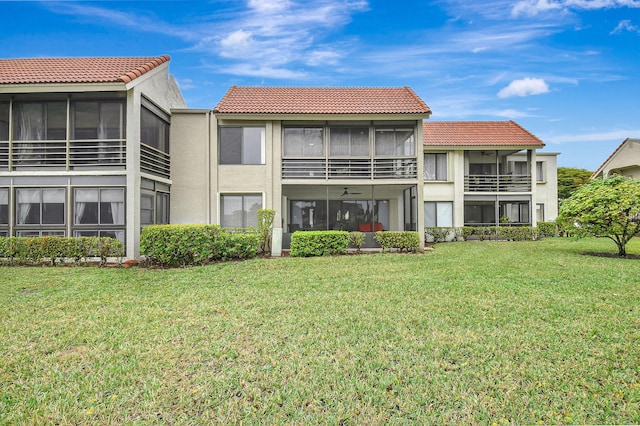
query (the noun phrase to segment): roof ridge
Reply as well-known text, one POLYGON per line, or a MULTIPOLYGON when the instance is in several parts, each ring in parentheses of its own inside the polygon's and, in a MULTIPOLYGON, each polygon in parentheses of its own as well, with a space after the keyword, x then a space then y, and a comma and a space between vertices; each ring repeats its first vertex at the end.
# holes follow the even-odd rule
POLYGON ((622 141, 616 148, 604 161, 596 170, 596 171, 592 173, 591 177, 593 178, 603 169, 607 162, 613 158, 622 148, 628 141, 632 140, 632 138, 628 137, 622 141))
POLYGON ((126 84, 159 66, 171 60, 168 55, 163 55, 154 58, 150 61, 137 67, 134 69, 119 77, 122 81, 126 84))

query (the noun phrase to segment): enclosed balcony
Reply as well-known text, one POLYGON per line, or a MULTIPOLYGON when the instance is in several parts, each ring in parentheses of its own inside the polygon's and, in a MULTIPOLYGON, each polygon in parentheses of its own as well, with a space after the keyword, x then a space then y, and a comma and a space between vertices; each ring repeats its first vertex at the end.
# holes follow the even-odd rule
MULTIPOLYGON (((523 161, 511 157, 516 151, 491 151, 465 151, 465 160, 464 192, 476 193, 521 193, 532 192, 531 160, 523 161)), ((538 169, 537 176, 541 178, 542 172, 538 169)), ((539 169, 541 164, 536 164, 539 169)))

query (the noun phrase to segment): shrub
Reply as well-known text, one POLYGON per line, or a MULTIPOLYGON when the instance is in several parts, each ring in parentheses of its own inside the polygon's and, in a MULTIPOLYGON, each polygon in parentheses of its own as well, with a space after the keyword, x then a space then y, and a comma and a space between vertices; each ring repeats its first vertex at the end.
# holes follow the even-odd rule
POLYGON ((537 239, 537 232, 535 228, 528 226, 501 226, 496 228, 497 239, 504 239, 510 241, 520 241, 533 240, 537 239))
POLYGON ((141 253, 149 258, 150 262, 169 267, 178 266, 199 265, 218 260, 241 259, 251 258, 257 255, 259 244, 259 237, 254 229, 224 229, 217 225, 152 225, 144 227, 141 234, 140 247, 141 253))
POLYGON ((349 239, 349 240, 353 247, 355 247, 358 253, 360 253, 363 244, 365 239, 365 233, 357 231, 350 232, 349 239))
POLYGON ((293 257, 300 257, 319 256, 341 254, 346 254, 349 243, 349 233, 346 231, 306 231, 304 232, 295 232, 291 238, 290 255, 293 257))
POLYGON ((383 250, 389 250, 393 248, 403 251, 404 250, 414 252, 418 250, 420 245, 419 237, 419 233, 414 231, 379 231, 374 233, 374 239, 382 246, 383 250))
POLYGON ((0 237, 0 256, 11 263, 16 262, 23 264, 41 264, 46 262, 51 265, 62 263, 66 260, 74 260, 76 263, 91 256, 100 257, 101 265, 105 265, 108 257, 116 257, 121 258, 124 254, 124 244, 114 238, 80 237, 62 237, 46 236, 44 237, 0 237))
POLYGON ((538 222, 537 224, 538 234, 540 238, 549 237, 555 237, 559 236, 559 228, 557 222, 538 222))
POLYGON ((459 232, 456 228, 448 227, 426 227, 424 230, 424 235, 425 241, 437 243, 439 242, 456 241, 459 233, 459 232))
POLYGON ((258 231, 260 247, 260 251, 265 254, 269 254, 271 251, 271 229, 273 222, 275 214, 275 210, 265 209, 259 209, 257 213, 258 215, 258 231))

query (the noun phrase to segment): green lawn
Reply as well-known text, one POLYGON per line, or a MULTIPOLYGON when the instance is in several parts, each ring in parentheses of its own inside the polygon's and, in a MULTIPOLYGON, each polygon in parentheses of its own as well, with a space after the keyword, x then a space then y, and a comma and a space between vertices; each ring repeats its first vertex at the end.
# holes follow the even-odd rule
MULTIPOLYGON (((74 268, 0 268, 0 424, 193 424, 226 423, 365 424, 395 423, 532 424, 640 424, 640 261, 583 256, 580 251, 615 251, 613 243, 602 240, 547 239, 537 242, 474 242, 441 244, 427 254, 383 254, 302 259, 296 258, 263 259, 173 270, 74 268)), ((640 241, 631 242, 629 253, 640 253, 640 241)))

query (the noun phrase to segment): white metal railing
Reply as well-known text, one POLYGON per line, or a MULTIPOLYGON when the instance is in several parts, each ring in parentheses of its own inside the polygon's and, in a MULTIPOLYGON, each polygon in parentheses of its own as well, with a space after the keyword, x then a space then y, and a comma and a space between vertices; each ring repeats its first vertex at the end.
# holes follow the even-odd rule
POLYGON ((85 140, 81 141, 70 141, 69 164, 72 169, 90 166, 108 166, 122 168, 126 167, 126 144, 124 140, 85 140))
POLYGON ((169 154, 161 151, 148 145, 141 143, 141 150, 140 169, 145 172, 169 179, 170 177, 170 158, 169 154))
POLYGON ((531 176, 525 175, 467 175, 464 182, 466 192, 527 192, 531 191, 531 176))
POLYGON ((398 158, 354 159, 306 159, 302 158, 282 160, 282 179, 413 179, 417 178, 417 158, 411 158, 403 157, 398 158))

